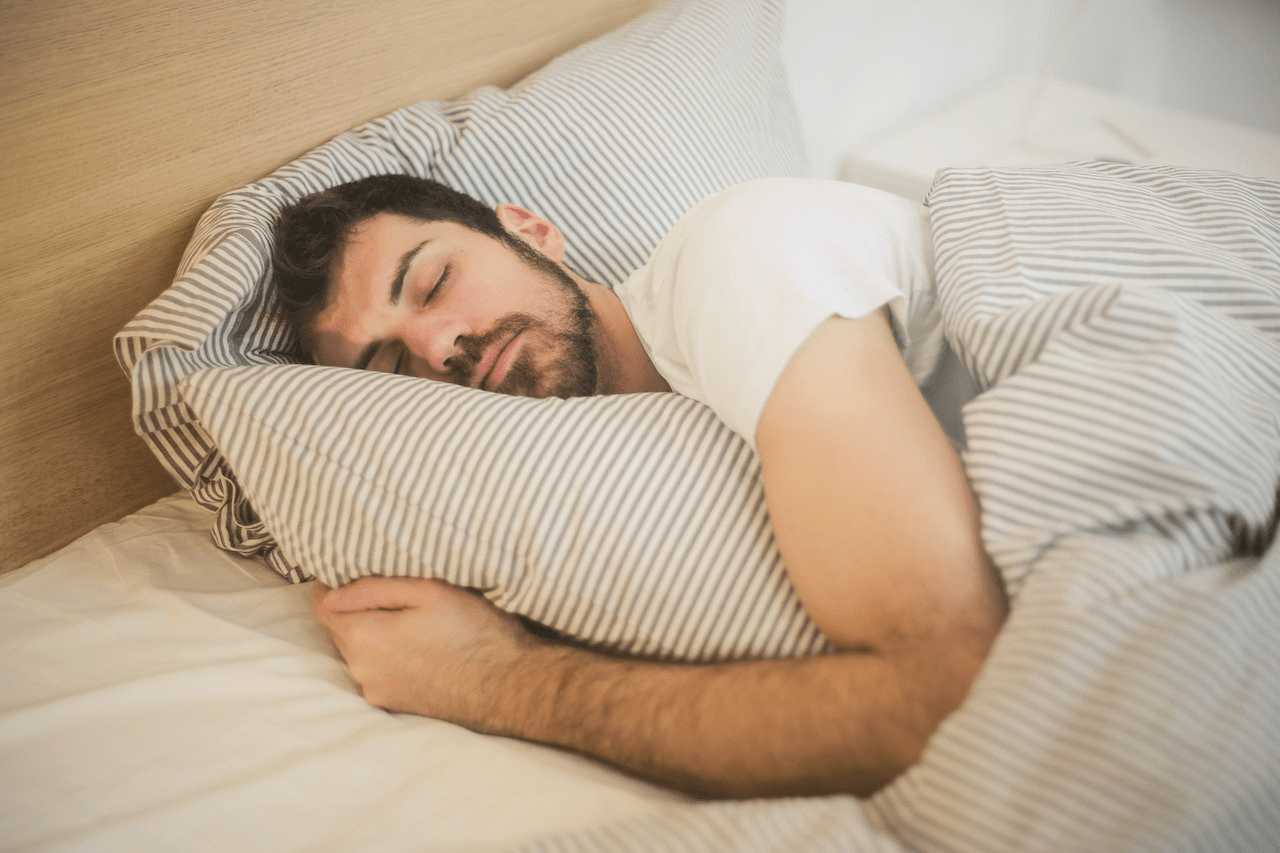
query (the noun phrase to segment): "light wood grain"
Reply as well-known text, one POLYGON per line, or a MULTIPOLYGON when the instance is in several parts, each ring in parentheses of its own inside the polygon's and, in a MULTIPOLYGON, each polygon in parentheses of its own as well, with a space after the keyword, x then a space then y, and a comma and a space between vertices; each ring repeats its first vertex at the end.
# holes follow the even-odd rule
POLYGON ((176 489, 129 424, 130 389, 111 352, 111 336, 168 285, 197 218, 220 193, 257 179, 351 126, 418 100, 453 96, 481 83, 508 84, 574 44, 612 28, 651 5, 651 0, 329 0, 201 0, 45 0, 37 3, 0 0, 0 303, 0 567, 12 569, 176 489))

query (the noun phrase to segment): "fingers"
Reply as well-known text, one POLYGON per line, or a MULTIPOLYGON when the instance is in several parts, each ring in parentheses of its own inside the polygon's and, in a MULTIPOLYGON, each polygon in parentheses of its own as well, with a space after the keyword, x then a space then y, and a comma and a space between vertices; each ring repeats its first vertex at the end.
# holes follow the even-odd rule
POLYGON ((333 590, 319 583, 313 591, 313 609, 366 700, 377 707, 451 720, 481 730, 508 730, 512 723, 495 721, 493 714, 503 683, 521 669, 520 662, 535 642, 516 618, 501 611, 480 594, 442 581, 416 578, 367 577, 333 590))
POLYGON ((326 588, 322 595, 317 589, 317 606, 322 606, 335 613, 345 613, 374 610, 401 610, 422 605, 444 582, 419 578, 366 577, 341 587, 333 589, 326 588))
POLYGON ((324 597, 332 589, 317 579, 312 582, 312 596, 311 603, 313 614, 317 619, 323 623, 327 611, 324 605, 324 597))

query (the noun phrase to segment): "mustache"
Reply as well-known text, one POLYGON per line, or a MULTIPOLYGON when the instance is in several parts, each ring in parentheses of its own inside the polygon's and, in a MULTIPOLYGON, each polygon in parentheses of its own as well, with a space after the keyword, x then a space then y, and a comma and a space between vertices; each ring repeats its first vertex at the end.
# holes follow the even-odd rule
POLYGON ((489 348, 500 341, 508 339, 538 324, 536 319, 527 314, 515 313, 504 317, 495 324, 493 328, 480 335, 469 335, 460 337, 456 342, 456 351, 448 360, 451 382, 469 387, 477 387, 477 382, 481 377, 475 376, 477 365, 489 348))

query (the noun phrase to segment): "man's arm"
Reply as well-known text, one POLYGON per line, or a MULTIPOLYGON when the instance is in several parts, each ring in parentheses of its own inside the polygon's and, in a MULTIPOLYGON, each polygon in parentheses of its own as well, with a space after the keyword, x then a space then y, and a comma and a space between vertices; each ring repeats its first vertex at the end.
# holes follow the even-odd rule
POLYGON ((959 458, 908 372, 882 310, 858 320, 832 318, 817 328, 795 354, 768 399, 756 435, 770 516, 789 576, 810 615, 835 646, 890 655, 921 645, 965 643, 980 664, 1006 612, 1003 591, 981 545, 977 506, 959 458))
POLYGON ((526 738, 582 751, 642 775, 703 794, 740 796, 841 791, 870 795, 915 761, 940 720, 961 702, 1003 620, 1004 600, 978 544, 975 509, 958 460, 908 375, 881 313, 859 321, 830 320, 796 354, 767 403, 757 436, 769 506, 788 571, 816 623, 842 652, 813 658, 710 665, 663 664, 614 658, 536 638, 478 596, 436 581, 370 578, 316 599, 316 615, 327 625, 369 702, 382 707, 452 720, 477 730, 526 738))

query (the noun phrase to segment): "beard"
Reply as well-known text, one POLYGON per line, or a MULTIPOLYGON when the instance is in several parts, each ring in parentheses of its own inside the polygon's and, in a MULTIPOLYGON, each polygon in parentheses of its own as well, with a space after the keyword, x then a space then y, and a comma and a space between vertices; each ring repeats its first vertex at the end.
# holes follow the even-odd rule
POLYGON ((501 319, 491 330, 480 336, 465 336, 457 341, 457 352, 449 359, 453 370, 450 382, 477 388, 484 377, 476 375, 476 366, 491 347, 500 346, 518 335, 522 336, 521 348, 500 384, 489 390, 504 394, 532 397, 561 397, 588 396, 596 393, 598 369, 589 311, 586 323, 574 323, 569 329, 562 324, 548 322, 527 314, 510 314, 501 319))
POLYGON ((516 237, 508 243, 525 263, 542 276, 552 289, 553 313, 546 319, 523 313, 508 314, 482 335, 461 337, 457 342, 457 352, 450 358, 451 382, 476 388, 485 377, 475 375, 477 365, 491 348, 521 335, 521 347, 500 385, 490 390, 504 394, 532 397, 559 397, 590 396, 598 392, 598 366, 596 321, 585 293, 561 267, 516 237))

